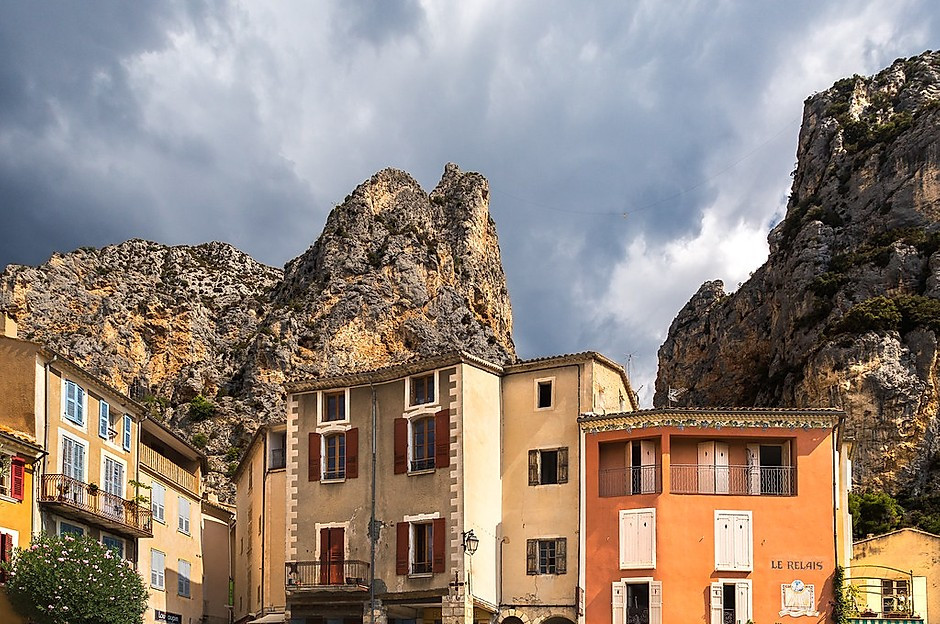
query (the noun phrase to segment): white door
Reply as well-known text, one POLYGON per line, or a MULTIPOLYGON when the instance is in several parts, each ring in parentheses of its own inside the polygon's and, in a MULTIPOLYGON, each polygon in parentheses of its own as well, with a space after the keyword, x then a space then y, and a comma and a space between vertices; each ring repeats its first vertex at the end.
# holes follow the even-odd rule
POLYGON ((656 476, 655 467, 656 461, 655 442, 651 440, 640 440, 641 458, 641 493, 652 493, 656 491, 656 476))
POLYGON ((715 489, 714 460, 714 452, 715 442, 702 442, 698 444, 698 493, 714 493, 715 489))
POLYGON ((104 489, 107 494, 104 498, 103 510, 109 515, 117 517, 123 516, 124 474, 124 466, 120 463, 110 458, 106 457, 104 461, 104 489))
POLYGON ((746 454, 747 454, 748 490, 748 494, 757 495, 761 494, 760 481, 760 458, 759 445, 755 444, 748 444, 746 454))
POLYGON ((715 492, 721 494, 727 494, 729 491, 729 448, 727 443, 716 442, 714 446, 715 478, 715 492))

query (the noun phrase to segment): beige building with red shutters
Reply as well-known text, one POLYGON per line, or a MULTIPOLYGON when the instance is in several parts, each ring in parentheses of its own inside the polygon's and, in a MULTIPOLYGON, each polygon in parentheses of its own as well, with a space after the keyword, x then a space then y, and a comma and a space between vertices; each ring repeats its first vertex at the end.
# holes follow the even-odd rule
MULTIPOLYGON (((572 623, 578 618, 579 413, 636 408, 623 368, 596 353, 567 355, 499 366, 459 352, 375 371, 293 383, 289 388, 286 445, 286 494, 285 619, 306 624, 347 624, 372 621, 392 624, 498 622, 572 623)), ((247 502, 239 486, 239 510, 247 502)))

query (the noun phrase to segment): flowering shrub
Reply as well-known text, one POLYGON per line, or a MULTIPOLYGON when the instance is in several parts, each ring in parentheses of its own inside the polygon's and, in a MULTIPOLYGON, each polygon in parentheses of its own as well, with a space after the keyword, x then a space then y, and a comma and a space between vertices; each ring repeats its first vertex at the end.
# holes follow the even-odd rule
POLYGON ((53 536, 43 534, 34 539, 30 547, 16 550, 11 564, 4 564, 10 572, 6 588, 9 599, 18 612, 39 624, 141 624, 146 607, 148 594, 142 579, 119 555, 89 537, 53 536))

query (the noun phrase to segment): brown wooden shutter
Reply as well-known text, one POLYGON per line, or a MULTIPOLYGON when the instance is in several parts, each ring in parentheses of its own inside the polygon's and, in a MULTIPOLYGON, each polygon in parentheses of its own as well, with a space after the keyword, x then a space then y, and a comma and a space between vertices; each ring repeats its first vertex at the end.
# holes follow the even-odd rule
POLYGON ((345 473, 346 479, 351 479, 358 478, 358 428, 351 428, 345 434, 346 469, 345 473))
POLYGON ((409 560, 408 562, 409 550, 410 523, 406 522, 398 522, 397 527, 396 558, 396 575, 407 575, 409 572, 409 560))
POLYGON ((440 468, 449 467, 450 463, 450 409, 445 409, 436 413, 435 418, 435 467, 440 468))
POLYGON ((403 418, 396 418, 394 422, 394 474, 400 474, 407 473, 408 469, 407 460, 408 436, 408 427, 407 420, 403 418))
POLYGON ((526 559, 527 563, 526 570, 527 575, 533 575, 538 574, 538 540, 530 539, 526 541, 526 559))
POLYGON ((568 482, 568 447, 558 449, 557 454, 557 481, 559 484, 568 482))
POLYGON ((320 544, 319 559, 321 566, 327 566, 329 559, 330 530, 329 528, 320 528, 320 544))
POLYGON ((11 463, 11 497, 21 502, 24 498, 24 477, 25 463, 23 459, 19 457, 13 457, 11 463))
POLYGON ((308 481, 320 481, 320 476, 321 453, 320 440, 320 434, 311 432, 308 436, 308 481))
POLYGON ((439 573, 445 572, 445 555, 446 545, 445 522, 444 518, 438 518, 433 520, 432 534, 432 572, 439 573))
POLYGON ((566 574, 566 538, 558 538, 556 541, 556 574, 566 574))
POLYGON ((539 471, 538 460, 539 450, 530 450, 528 453, 528 484, 531 486, 539 485, 539 471))

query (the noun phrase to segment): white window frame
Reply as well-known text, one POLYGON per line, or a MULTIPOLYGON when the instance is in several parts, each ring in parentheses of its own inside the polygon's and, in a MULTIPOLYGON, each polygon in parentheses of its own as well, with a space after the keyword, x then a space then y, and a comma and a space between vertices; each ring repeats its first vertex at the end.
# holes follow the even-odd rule
POLYGON ((650 608, 650 624, 662 624, 662 581, 655 580, 651 577, 637 577, 633 578, 623 578, 612 583, 612 624, 626 624, 625 602, 626 594, 626 585, 636 585, 647 584, 648 588, 650 608))
POLYGON ((65 520, 57 518, 56 521, 56 536, 63 536, 62 529, 62 524, 74 527, 79 528, 83 531, 82 536, 89 536, 89 530, 87 526, 78 522, 73 521, 69 520, 65 520))
POLYGON ((404 404, 406 410, 419 410, 423 409, 428 410, 438 411, 441 404, 440 389, 440 370, 435 370, 413 375, 406 377, 404 387, 404 404), (434 383, 434 400, 425 403, 413 404, 411 396, 412 379, 421 378, 433 375, 434 383))
MULTIPOLYGON (((407 445, 406 450, 407 474, 422 474, 436 471, 436 445, 437 447, 436 413, 437 409, 420 410, 405 416, 407 424, 407 445), (428 419, 431 428, 435 434, 435 439, 429 450, 429 456, 423 459, 431 461, 433 465, 429 468, 417 470, 412 469, 414 459, 414 421, 428 419)), ((429 407, 431 404, 425 404, 420 407, 429 407)))
MULTIPOLYGON (((12 462, 14 455, 10 453, 0 450, 0 500, 12 502, 19 502, 12 498, 12 462)), ((3 529, 3 532, 9 533, 9 530, 3 529)))
POLYGON ((167 488, 161 484, 155 481, 150 483, 151 491, 151 507, 153 520, 166 525, 166 494, 167 488), (158 489, 161 491, 160 501, 158 502, 155 493, 158 489), (159 509, 159 515, 155 512, 159 509))
POLYGON ((350 523, 348 522, 334 523, 315 523, 315 556, 318 557, 322 551, 321 540, 321 529, 326 528, 342 528, 344 531, 344 559, 349 559, 350 555, 349 546, 350 548, 349 531, 349 527, 350 523))
POLYGON ((714 537, 715 571, 752 571, 754 558, 753 539, 754 528, 752 510, 714 510, 714 537), (720 549, 721 545, 720 530, 719 524, 722 518, 727 518, 734 522, 739 518, 746 517, 748 525, 746 538, 747 542, 747 562, 737 561, 735 557, 736 546, 735 531, 733 527, 730 536, 731 541, 729 545, 731 556, 731 562, 723 561, 720 549))
POLYGON ((555 375, 550 377, 544 377, 535 379, 533 383, 534 394, 533 407, 534 411, 545 411, 554 410, 556 406, 556 379, 555 375), (539 386, 543 383, 551 383, 551 392, 550 405, 545 407, 539 407, 539 386))
POLYGON ((753 617, 753 587, 751 579, 738 579, 718 578, 710 584, 710 624, 723 624, 724 596, 724 585, 734 585, 736 601, 735 608, 735 621, 743 623, 750 621, 753 617), (746 586, 747 598, 744 605, 737 604, 741 586, 746 586))
POLYGON ((192 504, 185 496, 178 496, 178 531, 186 535, 191 535, 191 522, 192 504), (186 514, 183 513, 184 507, 186 510, 186 514))
POLYGON ((61 474, 65 475, 64 458, 65 439, 67 438, 73 443, 83 448, 82 475, 80 481, 86 482, 89 474, 89 446, 87 441, 77 437, 71 432, 59 429, 59 465, 61 468, 61 474))
MULTIPOLYGON (((346 459, 348 452, 348 448, 346 448, 346 434, 351 427, 350 424, 328 427, 320 433, 320 465, 321 483, 341 483, 346 481, 346 469, 348 465, 346 459), (328 438, 338 435, 342 435, 344 440, 344 453, 343 476, 338 478, 327 478, 327 450, 328 438)), ((330 425, 335 425, 335 422, 331 422, 330 425)))
POLYGON ((639 569, 656 569, 656 545, 658 538, 656 524, 656 508, 640 508, 638 509, 619 510, 618 527, 619 544, 618 542, 620 570, 639 569), (651 556, 649 560, 639 561, 640 560, 631 561, 627 559, 626 544, 626 538, 631 537, 626 535, 625 530, 625 521, 628 516, 632 515, 639 516, 646 513, 651 513, 651 556))
POLYGON ((156 590, 165 591, 166 554, 165 552, 152 548, 151 547, 150 558, 150 564, 151 575, 150 586, 156 590), (159 554, 160 558, 162 558, 162 569, 156 568, 156 554, 159 554))
POLYGON ((177 595, 186 598, 192 598, 191 578, 192 572, 192 565, 188 560, 178 559, 178 580, 177 595), (188 569, 185 575, 184 573, 184 564, 188 569), (182 591, 185 586, 185 593, 182 591))
POLYGON ((428 514, 421 514, 404 516, 403 521, 409 523, 408 573, 409 577, 429 577, 433 575, 433 526, 432 529, 432 542, 431 546, 432 552, 431 571, 414 573, 413 568, 415 561, 415 525, 433 525, 433 521, 442 517, 439 511, 428 514))
POLYGON ((62 395, 61 400, 62 412, 62 420, 70 425, 87 433, 88 393, 86 389, 78 383, 62 376, 62 395), (80 421, 74 420, 68 416, 68 389, 69 385, 75 386, 79 395, 76 407, 81 410, 80 421))
POLYGON ((350 421, 350 387, 327 390, 322 390, 317 393, 317 419, 318 431, 320 427, 326 427, 339 424, 348 424, 350 421), (325 420, 326 416, 326 398, 328 394, 338 394, 344 392, 344 418, 337 420, 325 420))

